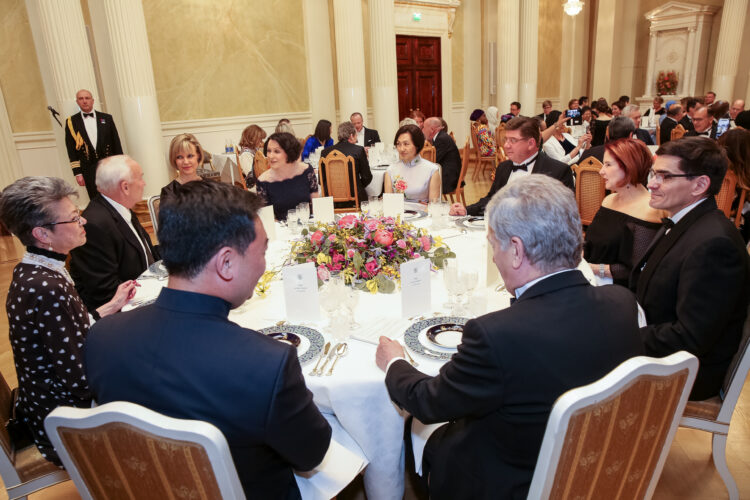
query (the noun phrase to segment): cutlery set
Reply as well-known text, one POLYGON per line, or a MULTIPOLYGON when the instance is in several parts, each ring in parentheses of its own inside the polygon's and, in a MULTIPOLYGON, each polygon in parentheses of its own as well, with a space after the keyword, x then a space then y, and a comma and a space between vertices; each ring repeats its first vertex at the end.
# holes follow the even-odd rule
POLYGON ((348 346, 345 342, 336 344, 331 350, 331 343, 327 342, 324 347, 323 351, 315 366, 309 375, 314 376, 322 376, 328 363, 332 360, 333 361, 329 369, 324 375, 328 376, 332 375, 335 366, 339 358, 345 355, 348 349, 348 346), (320 366, 322 361, 324 363, 320 366))

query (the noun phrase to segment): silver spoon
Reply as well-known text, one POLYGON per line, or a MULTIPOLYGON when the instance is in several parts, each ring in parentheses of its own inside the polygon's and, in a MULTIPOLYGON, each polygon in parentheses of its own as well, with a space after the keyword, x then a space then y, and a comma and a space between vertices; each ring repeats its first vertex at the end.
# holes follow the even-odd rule
POLYGON ((338 359, 344 355, 347 351, 348 347, 346 343, 341 343, 336 349, 336 355, 332 364, 331 367, 326 374, 327 376, 331 376, 334 368, 338 359))

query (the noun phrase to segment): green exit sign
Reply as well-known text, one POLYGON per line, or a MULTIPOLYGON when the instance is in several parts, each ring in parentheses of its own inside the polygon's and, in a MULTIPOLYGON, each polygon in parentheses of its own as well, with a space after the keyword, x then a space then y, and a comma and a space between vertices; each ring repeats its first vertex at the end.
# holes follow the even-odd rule
POLYGON ((414 12, 412 15, 412 20, 416 22, 417 22, 421 21, 422 17, 422 14, 419 12, 414 12))

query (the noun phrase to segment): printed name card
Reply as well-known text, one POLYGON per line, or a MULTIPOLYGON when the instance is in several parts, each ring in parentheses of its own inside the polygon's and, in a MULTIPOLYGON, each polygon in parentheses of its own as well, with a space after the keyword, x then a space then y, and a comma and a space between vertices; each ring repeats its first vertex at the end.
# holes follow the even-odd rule
POLYGON ((335 222, 334 210, 333 197, 324 197, 320 198, 312 198, 313 213, 316 222, 331 223, 335 222))
POLYGON ((320 310, 317 275, 314 263, 310 262, 292 266, 287 266, 282 269, 282 275, 287 319, 291 322, 316 321, 320 319, 320 310))
POLYGON ((262 223, 267 235, 268 239, 272 240, 276 239, 275 222, 273 208, 272 204, 261 208, 258 212, 258 215, 262 223))
POLYGON ((387 217, 396 217, 404 214, 404 193, 383 193, 383 214, 387 217))
POLYGON ((429 259, 414 259, 400 265, 402 306, 402 318, 410 317, 422 314, 431 310, 430 262, 429 259))

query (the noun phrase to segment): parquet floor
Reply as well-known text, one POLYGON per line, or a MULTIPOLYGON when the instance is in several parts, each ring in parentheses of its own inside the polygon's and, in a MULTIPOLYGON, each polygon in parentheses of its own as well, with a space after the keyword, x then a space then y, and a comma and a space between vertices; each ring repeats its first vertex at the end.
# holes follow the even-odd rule
MULTIPOLYGON (((658 500, 713 500, 728 498, 723 482, 716 472, 711 459, 711 439, 709 434, 688 429, 679 429, 671 449, 654 498, 658 500)), ((728 439, 728 463, 740 490, 741 498, 750 498, 750 383, 746 383, 734 415, 728 439)), ((8 237, 0 237, 0 300, 3 311, 13 268, 23 253, 23 247, 16 239, 8 237)), ((8 326, 6 314, 0 314, 0 371, 12 388, 17 384, 12 354, 7 334, 8 326)), ((70 481, 29 496, 33 500, 63 500, 80 498, 70 481)), ((467 203, 472 203, 485 194, 491 184, 488 178, 476 182, 467 181, 466 192, 467 203)), ((357 481, 337 497, 344 500, 365 498, 361 481, 357 481)), ((416 498, 408 484, 405 498, 410 499, 416 498)), ((8 499, 4 489, 0 494, 0 500, 8 499)))

